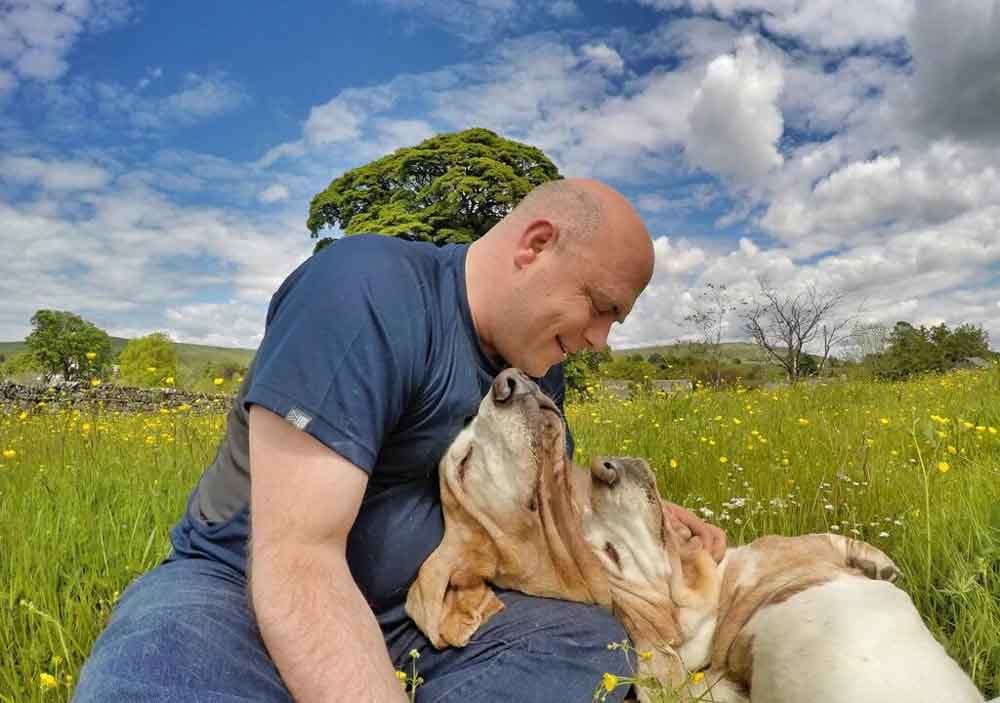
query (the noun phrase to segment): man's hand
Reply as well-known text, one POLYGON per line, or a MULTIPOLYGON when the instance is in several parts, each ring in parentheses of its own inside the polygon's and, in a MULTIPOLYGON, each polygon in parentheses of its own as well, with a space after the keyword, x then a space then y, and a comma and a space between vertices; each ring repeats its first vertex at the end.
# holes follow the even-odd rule
POLYGON ((692 512, 678 505, 663 500, 663 508, 666 518, 671 521, 671 525, 682 540, 698 537, 716 562, 722 561, 726 550, 726 535, 720 528, 705 522, 692 512))

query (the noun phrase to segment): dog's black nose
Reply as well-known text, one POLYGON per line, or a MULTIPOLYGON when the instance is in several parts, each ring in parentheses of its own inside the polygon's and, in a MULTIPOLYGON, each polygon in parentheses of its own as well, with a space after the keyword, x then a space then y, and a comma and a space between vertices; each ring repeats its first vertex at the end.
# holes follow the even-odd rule
POLYGON ((591 473, 594 479, 608 486, 613 486, 619 481, 620 467, 613 459, 605 457, 596 457, 592 460, 591 467, 591 473))
POLYGON ((493 393, 494 401, 498 404, 505 404, 518 395, 526 394, 531 392, 533 384, 529 378, 521 371, 515 368, 503 370, 496 378, 493 385, 493 393))

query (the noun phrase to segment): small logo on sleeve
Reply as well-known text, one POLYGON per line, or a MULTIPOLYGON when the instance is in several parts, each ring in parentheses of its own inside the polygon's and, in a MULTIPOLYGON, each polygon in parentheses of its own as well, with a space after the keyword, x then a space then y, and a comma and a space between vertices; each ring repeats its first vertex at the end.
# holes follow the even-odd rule
POLYGON ((295 427, 300 430, 305 430, 313 418, 307 413, 299 408, 293 407, 285 416, 285 420, 295 427))

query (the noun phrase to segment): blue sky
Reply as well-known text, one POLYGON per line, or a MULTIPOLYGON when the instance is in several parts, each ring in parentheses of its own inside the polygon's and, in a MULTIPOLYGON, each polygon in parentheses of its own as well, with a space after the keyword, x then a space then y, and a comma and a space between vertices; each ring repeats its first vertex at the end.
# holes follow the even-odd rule
POLYGON ((0 244, 0 339, 22 339, 37 308, 71 309, 116 335, 135 336, 162 329, 179 341, 253 347, 259 340, 268 298, 285 275, 312 250, 305 224, 309 199, 342 171, 433 134, 479 126, 543 148, 566 175, 601 177, 619 188, 638 206, 656 239, 657 273, 627 323, 614 329, 611 343, 620 347, 675 340, 695 333, 682 322, 705 283, 725 284, 738 296, 750 296, 762 277, 790 292, 810 284, 850 294, 845 311, 872 323, 978 323, 1000 339, 1000 120, 1000 43, 1000 1, 818 0, 610 0, 370 0, 282 3, 152 3, 133 0, 13 0, 0 4, 0 244))

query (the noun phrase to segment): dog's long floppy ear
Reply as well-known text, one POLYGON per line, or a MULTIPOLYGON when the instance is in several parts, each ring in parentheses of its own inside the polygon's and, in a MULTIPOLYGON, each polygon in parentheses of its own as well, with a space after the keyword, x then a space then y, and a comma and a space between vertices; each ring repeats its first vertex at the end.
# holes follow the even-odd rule
POLYGON ((456 499, 446 481, 441 480, 442 502, 445 515, 445 534, 441 543, 424 562, 408 592, 405 609, 408 615, 437 649, 453 646, 464 646, 480 626, 505 607, 485 580, 494 575, 498 559, 497 548, 484 528, 476 523, 456 499))
POLYGON ((464 647, 481 625, 503 609, 503 604, 483 578, 467 564, 471 555, 463 548, 464 541, 449 541, 447 533, 443 542, 426 560, 406 596, 406 612, 437 649, 448 647, 464 647))

